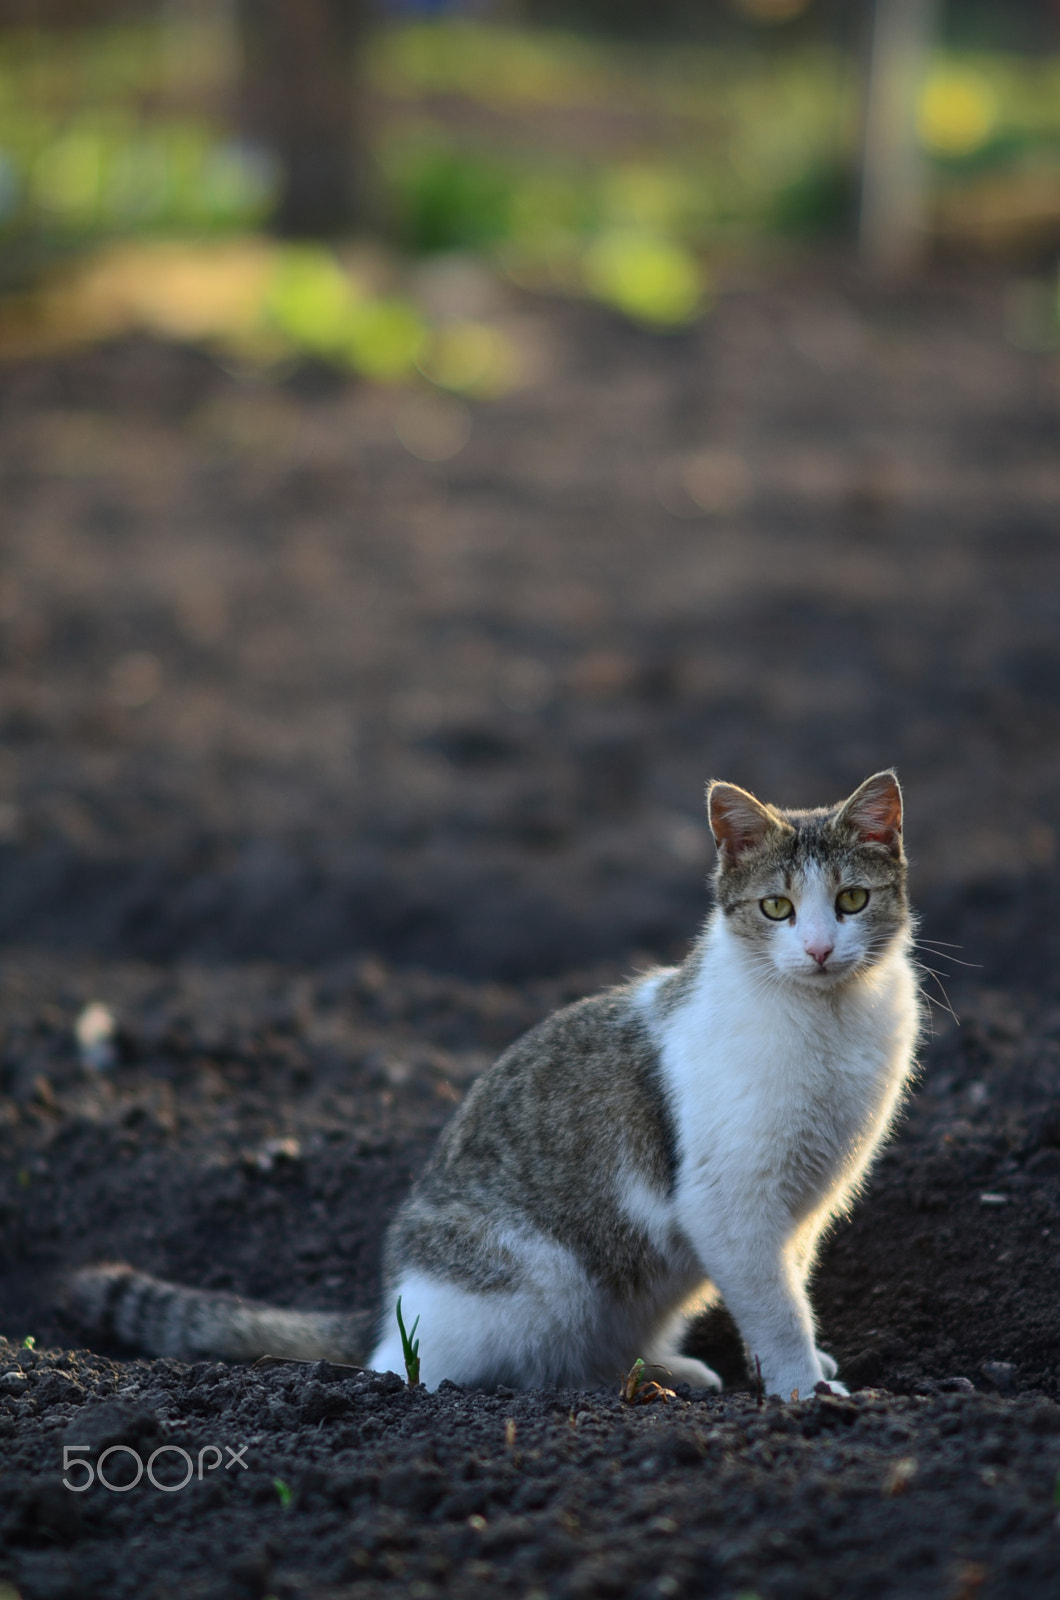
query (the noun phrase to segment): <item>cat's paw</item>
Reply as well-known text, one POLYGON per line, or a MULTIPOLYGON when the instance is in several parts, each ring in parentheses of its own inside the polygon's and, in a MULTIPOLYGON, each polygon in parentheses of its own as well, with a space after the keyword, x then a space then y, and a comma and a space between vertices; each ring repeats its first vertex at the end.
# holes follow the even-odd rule
POLYGON ((825 1380, 831 1380, 837 1375, 838 1365, 835 1359, 829 1354, 817 1348, 816 1353, 825 1380))
POLYGON ((668 1375, 670 1381, 686 1383, 693 1389, 705 1389, 722 1390, 722 1379, 704 1363, 694 1358, 680 1355, 666 1354, 658 1357, 651 1365, 661 1370, 650 1372, 649 1376, 659 1379, 663 1374, 668 1375))
POLYGON ((815 1391, 822 1388, 826 1389, 828 1392, 838 1397, 848 1397, 850 1392, 846 1386, 840 1382, 833 1379, 827 1379, 815 1387, 815 1391))
MULTIPOLYGON (((848 1395, 849 1391, 844 1385, 832 1376, 818 1377, 803 1370, 800 1376, 789 1370, 788 1376, 776 1382, 765 1377, 766 1392, 777 1396, 783 1400, 807 1400, 816 1392, 827 1392, 841 1397, 848 1395)), ((835 1362, 829 1362, 833 1373, 835 1369, 835 1362)))

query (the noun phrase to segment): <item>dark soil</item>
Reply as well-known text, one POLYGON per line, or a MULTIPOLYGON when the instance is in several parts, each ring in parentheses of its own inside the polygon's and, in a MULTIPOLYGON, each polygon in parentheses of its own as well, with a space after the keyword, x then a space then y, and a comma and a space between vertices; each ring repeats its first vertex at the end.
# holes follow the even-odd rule
MULTIPOLYGON (((1060 771, 1060 365, 1004 343, 1001 282, 933 279, 900 297, 871 290, 832 261, 744 277, 698 332, 654 340, 585 307, 516 302, 495 311, 536 362, 532 384, 473 413, 467 447, 440 465, 410 455, 407 398, 304 370, 270 386, 224 371, 204 355, 139 342, 0 370, 0 836, 0 1410, 0 1578, 28 1600, 83 1596, 599 1596, 1052 1598, 1060 1556, 1060 999, 1055 797, 1060 771), (705 777, 726 776, 784 804, 828 802, 892 761, 905 781, 915 894, 962 1026, 938 1010, 919 1090, 854 1215, 829 1241, 814 1290, 822 1334, 854 1396, 759 1403, 722 1313, 695 1329, 690 1347, 724 1371, 731 1392, 634 1406, 606 1394, 411 1393, 399 1379, 319 1365, 232 1369, 86 1354, 58 1305, 65 1270, 107 1256, 186 1281, 294 1305, 342 1308, 371 1294, 385 1221, 465 1086, 507 1041, 554 1006, 650 959, 678 955, 702 913, 710 850, 700 802, 705 777), (63 1448, 103 1466, 110 1483, 169 1443, 204 1467, 181 1491, 64 1487, 63 1448), (98 999, 118 1018, 118 1061, 101 1072, 81 1064, 72 1034, 81 1007, 98 999)), ((160 1484, 180 1481, 184 1458, 169 1450, 152 1467, 160 1484)))

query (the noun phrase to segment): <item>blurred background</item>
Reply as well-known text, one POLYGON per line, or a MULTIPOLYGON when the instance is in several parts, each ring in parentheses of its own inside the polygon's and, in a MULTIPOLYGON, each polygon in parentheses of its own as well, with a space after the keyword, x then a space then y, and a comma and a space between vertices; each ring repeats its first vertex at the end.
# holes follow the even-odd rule
POLYGON ((859 236, 863 257, 882 270, 906 267, 927 253, 1006 255, 1050 268, 1060 236, 1060 5, 1054 0, 663 0, 649 7, 629 0, 267 0, 4 0, 0 7, 0 235, 6 352, 138 326, 207 339, 264 364, 304 351, 370 377, 407 377, 426 362, 443 386, 498 391, 514 379, 513 353, 483 332, 438 340, 436 308, 409 282, 408 261, 470 251, 518 287, 592 297, 656 328, 684 325, 709 309, 716 262, 784 241, 859 236), (83 263, 38 294, 39 273, 75 256, 83 263), (331 248, 265 246, 263 237, 328 240, 331 248))
POLYGON ((711 852, 700 796, 712 773, 790 805, 829 802, 892 761, 908 782, 917 889, 940 933, 993 948, 996 976, 1051 971, 1060 669, 1057 558, 1060 499, 1060 4, 1053 0, 481 0, 0 0, 0 939, 142 956, 328 962, 358 951, 471 975, 513 977, 679 951, 701 912, 711 852))

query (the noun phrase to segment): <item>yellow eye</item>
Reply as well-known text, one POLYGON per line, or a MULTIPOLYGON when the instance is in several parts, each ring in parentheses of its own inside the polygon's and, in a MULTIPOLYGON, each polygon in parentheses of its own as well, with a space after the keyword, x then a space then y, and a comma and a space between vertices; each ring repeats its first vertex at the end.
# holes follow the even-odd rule
POLYGON ((781 896, 764 898, 760 903, 760 907, 765 916, 772 920, 785 920, 793 913, 794 907, 792 901, 786 897, 781 896))
POLYGON ((869 899, 869 891, 861 887, 842 890, 838 895, 836 901, 837 910, 842 913, 856 913, 864 909, 869 899))

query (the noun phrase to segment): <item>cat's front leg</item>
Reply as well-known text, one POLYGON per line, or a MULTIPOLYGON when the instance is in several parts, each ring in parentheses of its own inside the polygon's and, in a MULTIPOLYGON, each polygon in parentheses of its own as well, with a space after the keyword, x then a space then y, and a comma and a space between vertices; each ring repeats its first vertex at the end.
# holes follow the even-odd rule
MULTIPOLYGON (((812 1269, 817 1247, 817 1231, 812 1236, 800 1238, 795 1248, 792 1259, 798 1275, 798 1280, 805 1289, 812 1269)), ((816 1353, 826 1382, 835 1379, 838 1369, 838 1365, 834 1357, 817 1346, 816 1353)), ((842 1385, 836 1385, 836 1389, 842 1389, 842 1385)))
POLYGON ((720 1249, 715 1239, 709 1251, 704 1253, 704 1264, 735 1320, 753 1366, 757 1360, 766 1392, 788 1399, 795 1390, 803 1397, 812 1393, 818 1383, 827 1383, 833 1393, 844 1395, 849 1391, 833 1379, 837 1368, 833 1359, 815 1348, 812 1312, 798 1267, 781 1243, 770 1240, 743 1241, 720 1249))

